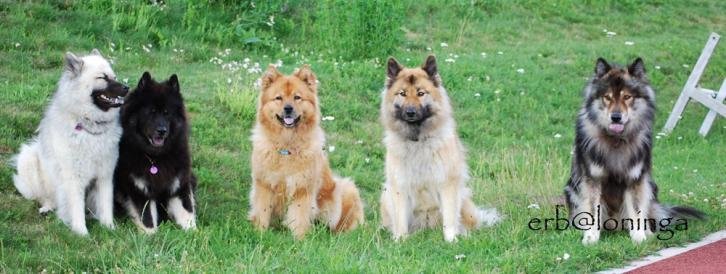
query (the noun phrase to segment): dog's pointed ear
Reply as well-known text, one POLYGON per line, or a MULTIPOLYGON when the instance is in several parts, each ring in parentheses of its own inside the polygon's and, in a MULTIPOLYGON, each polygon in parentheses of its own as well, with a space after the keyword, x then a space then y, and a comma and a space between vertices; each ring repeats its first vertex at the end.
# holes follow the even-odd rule
POLYGON ((628 66, 628 72, 630 75, 640 79, 644 78, 646 74, 646 71, 644 63, 642 59, 643 58, 638 57, 633 63, 628 66))
POLYGON ((611 70, 611 67, 604 58, 600 57, 601 58, 598 58, 596 63, 595 70, 596 78, 601 78, 611 70))
POLYGON ((268 88, 272 83, 280 77, 283 75, 277 70, 275 66, 271 64, 261 78, 261 86, 262 90, 264 90, 268 88))
POLYGON ((95 48, 91 51, 90 55, 102 56, 101 52, 96 48, 95 48))
POLYGON ((65 60, 66 62, 64 68, 65 70, 69 72, 74 76, 76 76, 80 74, 82 70, 83 66, 83 60, 77 57, 77 56, 70 52, 66 52, 65 56, 65 60))
POLYGON ((389 57, 388 61, 387 62, 387 77, 390 79, 395 79, 400 72, 403 68, 394 57, 389 57))
POLYGON ((437 86, 440 84, 440 78, 438 73, 438 69, 435 56, 433 55, 429 55, 422 66, 422 68, 427 74, 430 80, 433 81, 434 85, 437 86))
POLYGON ((298 78, 307 84, 309 88, 311 88, 313 92, 317 92, 317 78, 315 74, 313 72, 308 64, 305 64, 299 68, 294 74, 294 76, 298 78))
POLYGON ((180 92, 180 88, 178 78, 176 74, 172 74, 168 80, 168 84, 172 89, 175 92, 180 92))
POLYGON ((149 84, 152 79, 150 73, 147 71, 145 71, 139 81, 137 85, 137 89, 142 90, 149 84))

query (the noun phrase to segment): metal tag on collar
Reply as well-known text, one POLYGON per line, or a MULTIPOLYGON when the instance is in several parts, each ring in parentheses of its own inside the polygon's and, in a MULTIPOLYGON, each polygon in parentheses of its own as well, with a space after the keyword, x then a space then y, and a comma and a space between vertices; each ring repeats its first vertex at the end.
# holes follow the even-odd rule
POLYGON ((289 150, 285 149, 282 149, 278 150, 278 153, 282 155, 289 155, 291 154, 289 150))

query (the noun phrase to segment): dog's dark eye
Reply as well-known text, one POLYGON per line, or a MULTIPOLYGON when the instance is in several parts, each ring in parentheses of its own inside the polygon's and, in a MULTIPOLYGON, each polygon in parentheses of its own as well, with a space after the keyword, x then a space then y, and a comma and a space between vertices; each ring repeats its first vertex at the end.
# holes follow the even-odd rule
POLYGON ((300 96, 296 95, 294 97, 295 100, 299 100, 302 98, 300 96))
POLYGON ((628 100, 632 98, 633 97, 629 95, 625 95, 623 98, 624 100, 628 100))
POLYGON ((425 93, 421 91, 418 91, 417 96, 421 97, 425 95, 425 93))
POLYGON ((610 95, 606 95, 602 98, 605 100, 608 101, 612 100, 611 99, 610 95))
POLYGON ((281 96, 277 96, 276 98, 275 96, 275 100, 279 100, 278 101, 282 100, 282 97, 281 96))
POLYGON ((406 97, 406 95, 405 91, 401 90, 402 91, 399 91, 398 95, 403 96, 401 97, 406 97))

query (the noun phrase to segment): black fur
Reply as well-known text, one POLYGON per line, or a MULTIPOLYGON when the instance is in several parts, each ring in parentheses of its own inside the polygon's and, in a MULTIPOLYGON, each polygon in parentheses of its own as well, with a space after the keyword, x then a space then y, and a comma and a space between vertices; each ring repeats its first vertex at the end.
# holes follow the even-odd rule
POLYGON ((114 177, 117 206, 126 209, 125 203, 130 200, 139 214, 144 225, 148 228, 154 228, 160 224, 152 222, 150 210, 144 208, 150 200, 156 201, 159 222, 171 218, 166 210, 169 199, 179 197, 184 208, 189 212, 194 212, 194 196, 196 188, 196 179, 191 170, 191 158, 188 146, 188 127, 185 108, 176 75, 172 75, 166 82, 158 83, 152 79, 149 73, 145 72, 140 80, 136 89, 129 95, 121 113, 123 133, 119 146, 119 157, 114 177), (131 177, 143 179, 146 190, 140 189, 131 177), (159 170, 157 174, 150 174, 151 161, 159 170), (173 184, 178 177, 179 189, 173 190, 173 184), (164 139, 161 145, 154 145, 151 141, 164 139), (166 133, 159 134, 159 129, 166 129, 166 133))

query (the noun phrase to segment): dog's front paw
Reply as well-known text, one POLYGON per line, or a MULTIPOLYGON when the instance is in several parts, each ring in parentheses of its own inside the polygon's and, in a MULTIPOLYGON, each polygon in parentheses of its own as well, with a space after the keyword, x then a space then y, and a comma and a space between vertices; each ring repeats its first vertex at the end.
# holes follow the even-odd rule
POLYGON ((84 237, 89 235, 89 233, 86 227, 84 226, 80 227, 74 227, 70 229, 76 234, 80 236, 84 236, 84 237))
POLYGON ((643 230, 631 230, 630 233, 630 237, 632 241, 636 244, 639 244, 645 241, 647 237, 646 232, 643 230))
POLYGON ((405 240, 408 236, 406 233, 394 233, 392 236, 393 240, 396 242, 401 242, 405 240))
POLYGON ((446 241, 450 243, 454 243, 457 242, 457 231, 454 229, 445 229, 444 232, 444 237, 446 241))
POLYGON ((584 232, 584 235, 582 240, 582 244, 585 245, 591 245, 597 243, 599 240, 600 235, 599 230, 593 229, 591 229, 584 232))
POLYGON ((53 211, 53 208, 46 206, 41 206, 38 211, 40 215, 46 216, 49 213, 53 211))
POLYGON ((115 224, 111 221, 112 222, 102 222, 101 224, 105 227, 110 230, 115 230, 116 228, 115 224))

